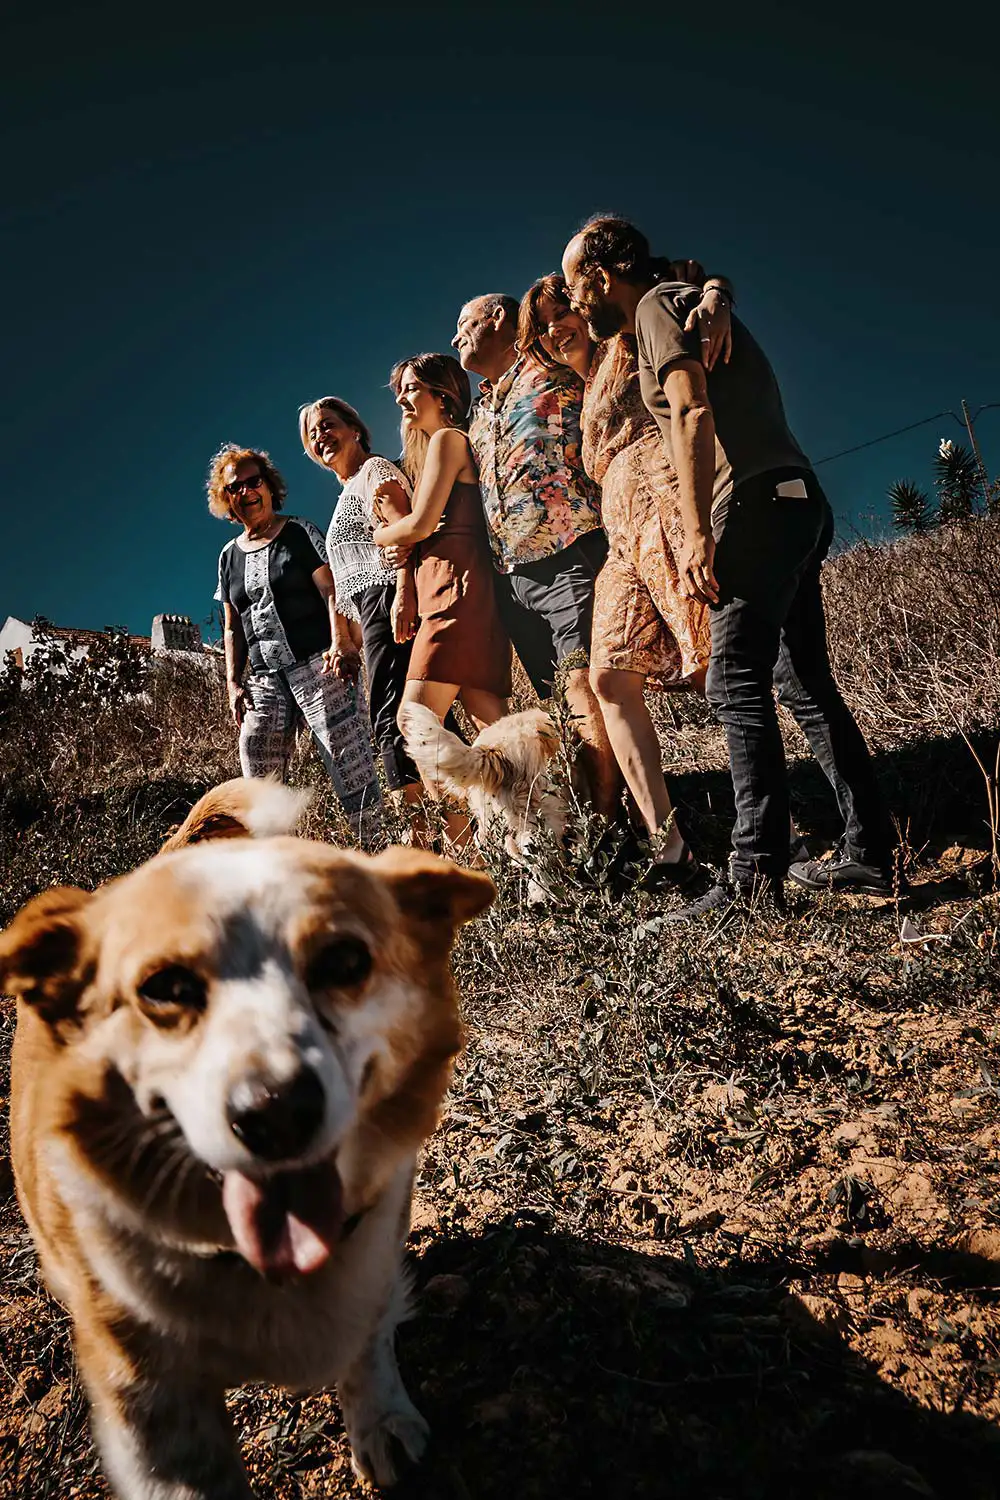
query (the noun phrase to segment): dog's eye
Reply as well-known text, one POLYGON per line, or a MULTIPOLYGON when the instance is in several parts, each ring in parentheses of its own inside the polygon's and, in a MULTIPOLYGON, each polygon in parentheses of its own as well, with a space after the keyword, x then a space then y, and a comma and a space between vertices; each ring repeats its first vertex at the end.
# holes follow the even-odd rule
POLYGON ((148 976, 138 987, 138 995, 150 1008, 169 1007, 192 1009, 204 1009, 206 995, 205 981, 191 970, 181 965, 171 965, 148 976))
POLYGON ((343 936, 332 941, 311 960, 306 977, 308 988, 318 990, 355 986, 364 981, 372 970, 372 958, 369 948, 361 939, 351 936, 343 936))

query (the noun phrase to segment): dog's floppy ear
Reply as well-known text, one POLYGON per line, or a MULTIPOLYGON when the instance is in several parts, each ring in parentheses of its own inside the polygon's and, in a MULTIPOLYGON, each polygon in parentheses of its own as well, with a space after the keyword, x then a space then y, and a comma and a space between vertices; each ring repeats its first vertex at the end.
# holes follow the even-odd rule
POLYGON ((92 975, 93 963, 86 955, 85 929, 81 919, 83 910, 93 899, 92 894, 73 887, 57 887, 37 896, 25 905, 0 935, 0 990, 17 996, 37 1009, 47 1022, 56 1022, 67 1018, 74 1010, 81 991, 92 975))
POLYGON ((309 800, 309 794, 294 791, 268 778, 235 778, 212 789, 199 800, 180 826, 163 845, 160 852, 165 853, 192 844, 211 840, 245 837, 263 838, 292 833, 309 800))
POLYGON ((398 904, 405 914, 419 923, 447 927, 451 936, 460 925, 471 920, 491 905, 496 896, 496 887, 488 875, 468 870, 451 861, 427 852, 399 846, 388 849, 375 857, 372 863, 389 885, 398 904))

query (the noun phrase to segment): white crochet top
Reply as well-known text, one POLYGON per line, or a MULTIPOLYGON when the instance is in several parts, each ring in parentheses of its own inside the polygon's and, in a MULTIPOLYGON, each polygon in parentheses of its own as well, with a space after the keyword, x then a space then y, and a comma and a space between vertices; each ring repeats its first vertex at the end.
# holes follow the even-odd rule
POLYGON ((327 532, 326 550, 336 589, 337 610, 354 619, 360 619, 355 597, 368 588, 393 582, 396 575, 382 560, 383 554, 371 539, 376 525, 373 503, 376 493, 388 481, 397 481, 409 497, 411 488, 404 474, 392 463, 383 457, 375 455, 368 458, 358 471, 344 484, 327 532))

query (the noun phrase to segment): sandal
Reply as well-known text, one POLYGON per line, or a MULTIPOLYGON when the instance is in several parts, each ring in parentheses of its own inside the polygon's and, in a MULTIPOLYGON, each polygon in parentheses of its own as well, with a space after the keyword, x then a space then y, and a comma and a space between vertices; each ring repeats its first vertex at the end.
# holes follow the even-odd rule
POLYGON ((653 893, 667 889, 684 889, 701 871, 702 867, 684 839, 680 859, 673 862, 653 862, 640 882, 644 890, 653 893))

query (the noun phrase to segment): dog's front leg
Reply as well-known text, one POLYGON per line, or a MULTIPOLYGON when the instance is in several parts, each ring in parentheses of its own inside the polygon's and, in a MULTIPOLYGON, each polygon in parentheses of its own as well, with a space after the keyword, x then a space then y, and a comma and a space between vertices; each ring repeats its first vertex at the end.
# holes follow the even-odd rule
POLYGON ((253 1500, 253 1493, 239 1457, 232 1427, 221 1392, 176 1386, 158 1375, 119 1386, 85 1368, 84 1372, 91 1395, 94 1438, 113 1492, 121 1500, 253 1500))
POLYGON ((352 1466, 358 1477, 382 1488, 392 1485, 408 1465, 417 1463, 425 1451, 430 1434, 428 1425, 408 1396, 397 1365, 394 1346, 395 1327, 406 1311, 408 1288, 400 1272, 387 1308, 359 1359, 337 1386, 351 1450, 352 1466))

